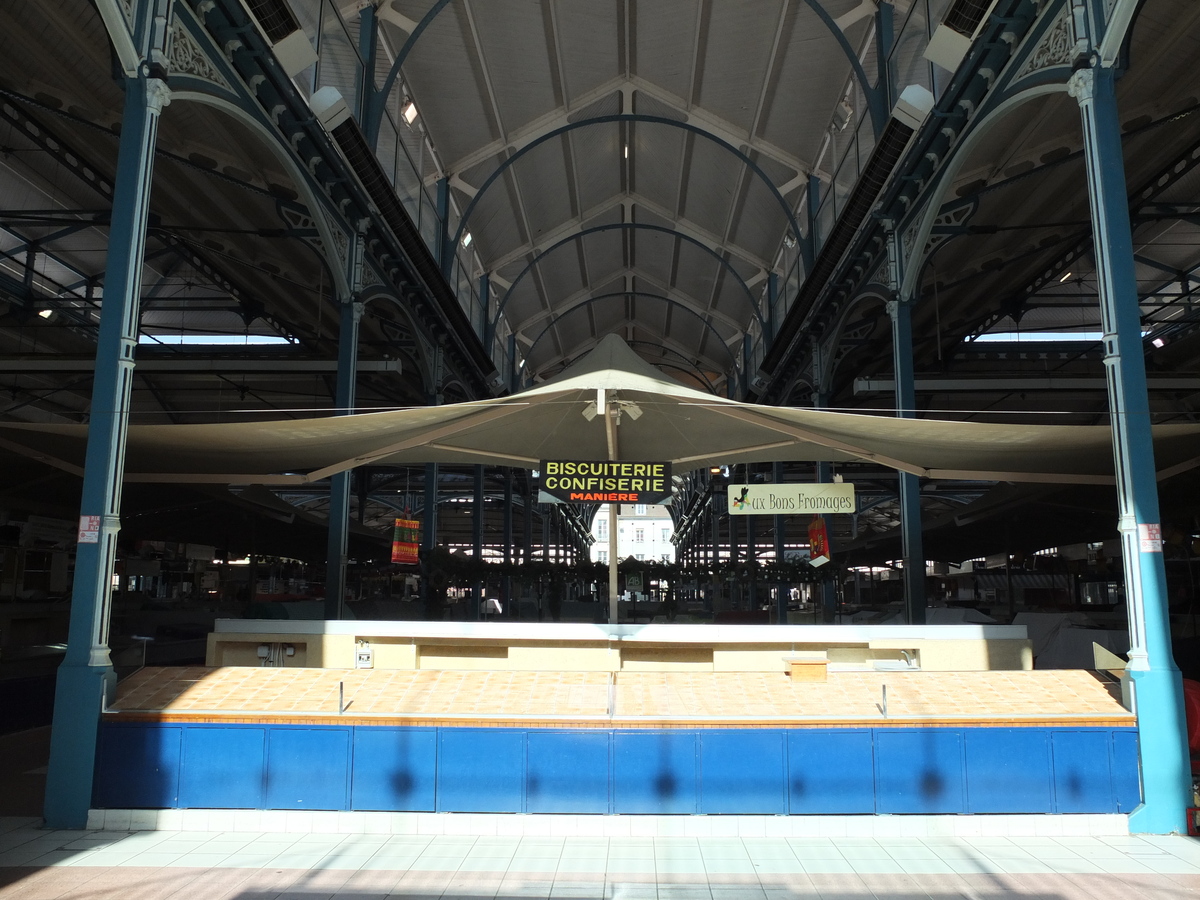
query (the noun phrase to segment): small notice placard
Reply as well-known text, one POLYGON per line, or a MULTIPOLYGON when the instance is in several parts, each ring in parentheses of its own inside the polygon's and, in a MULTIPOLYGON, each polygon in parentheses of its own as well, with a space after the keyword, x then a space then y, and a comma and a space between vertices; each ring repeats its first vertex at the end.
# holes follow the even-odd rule
POLYGON ((728 510, 730 514, 739 515, 763 514, 767 515, 855 513, 856 509, 855 491, 852 483, 812 484, 729 484, 728 489, 728 510))
POLYGON ((1138 533, 1140 548, 1140 552, 1147 553, 1162 553, 1162 545, 1161 524, 1138 524, 1138 533))
POLYGON ((78 539, 78 543, 83 544, 89 543, 94 544, 99 543, 99 539, 101 520, 101 516, 95 515, 81 515, 79 520, 78 539))

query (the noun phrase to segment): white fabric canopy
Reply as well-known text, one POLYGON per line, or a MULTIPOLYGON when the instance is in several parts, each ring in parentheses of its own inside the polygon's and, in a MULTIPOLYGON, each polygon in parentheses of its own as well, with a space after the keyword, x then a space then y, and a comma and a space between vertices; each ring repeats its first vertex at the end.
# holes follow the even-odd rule
MULTIPOLYGON (((779 461, 870 462, 924 476, 951 479, 1070 483, 1112 483, 1113 458, 1109 427, 1010 425, 913 419, 754 405, 725 399, 682 386, 646 363, 616 336, 608 336, 593 352, 552 380, 510 398, 337 417, 220 424, 130 426, 126 459, 126 480, 150 482, 304 484, 362 465, 439 463, 508 465, 536 468, 541 459, 605 460, 610 456, 604 416, 584 417, 596 408, 598 390, 620 410, 615 459, 671 462, 677 472, 719 464, 779 461)), ((0 445, 72 472, 82 473, 87 426, 0 423, 0 445)), ((1200 465, 1200 425, 1155 426, 1154 431, 1160 477, 1200 465)))

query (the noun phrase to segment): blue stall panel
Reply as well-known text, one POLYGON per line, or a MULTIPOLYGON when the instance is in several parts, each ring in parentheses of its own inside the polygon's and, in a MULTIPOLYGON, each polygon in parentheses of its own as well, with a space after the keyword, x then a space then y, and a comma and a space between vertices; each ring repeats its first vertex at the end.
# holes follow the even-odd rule
POLYGON ((176 807, 178 800, 178 780, 181 746, 181 728, 154 724, 106 725, 101 728, 97 761, 93 803, 96 808, 161 808, 176 807))
POLYGON ((1139 770, 1138 739, 1136 730, 1120 730, 1112 732, 1112 781, 1118 812, 1129 813, 1141 803, 1141 796, 1139 770))
POLYGON ((872 731, 866 729, 842 730, 814 728, 788 731, 788 777, 789 811, 793 814, 843 814, 875 812, 875 775, 872 731))
POLYGON ((270 729, 267 756, 266 800, 269 809, 287 809, 343 810, 348 808, 349 790, 350 732, 348 728, 278 728, 270 729))
POLYGON ((1048 732, 1042 729, 1020 728, 973 728, 965 730, 965 756, 968 791, 968 811, 972 813, 1047 813, 1053 811, 1053 801, 1050 746, 1048 732))
POLYGON ((265 761, 265 730, 260 727, 234 727, 197 725, 184 728, 179 798, 179 806, 187 808, 262 808, 265 761))
POLYGON ((700 732, 701 813, 780 814, 786 813, 784 732, 761 729, 714 729, 700 732))
POLYGON ((963 735, 957 730, 938 728, 926 728, 917 730, 875 729, 878 812, 884 813, 960 813, 965 811, 965 794, 963 780, 963 735))
POLYGON ((1111 781, 1109 755, 1110 751, 1111 731, 1081 730, 1053 731, 1052 736, 1056 813, 1105 813, 1115 811, 1111 781))
POLYGON ((354 729, 351 799, 351 809, 359 810, 433 811, 435 799, 437 742, 435 728, 404 728, 360 726, 354 729))
POLYGON ((578 731, 568 732, 532 731, 528 733, 527 794, 526 811, 530 813, 609 813, 610 750, 610 731, 578 731))
POLYGON ((663 814, 693 814, 697 812, 697 733, 688 731, 649 731, 627 732, 614 732, 614 812, 620 814, 642 813, 663 814))
POLYGON ((523 799, 526 732, 499 728, 440 728, 436 805, 437 811, 458 812, 523 812, 523 799))

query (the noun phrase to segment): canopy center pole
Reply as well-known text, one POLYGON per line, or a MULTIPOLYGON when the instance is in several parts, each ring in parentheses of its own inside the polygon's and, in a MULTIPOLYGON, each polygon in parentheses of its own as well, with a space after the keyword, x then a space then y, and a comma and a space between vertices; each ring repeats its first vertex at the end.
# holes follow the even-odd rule
MULTIPOLYGON (((608 503, 609 587, 609 622, 614 625, 619 623, 618 594, 618 505, 614 500, 608 503)), ((597 406, 602 408, 605 419, 605 423, 608 453, 610 462, 618 459, 617 422, 613 414, 613 405, 606 402, 605 389, 597 389, 597 406)))

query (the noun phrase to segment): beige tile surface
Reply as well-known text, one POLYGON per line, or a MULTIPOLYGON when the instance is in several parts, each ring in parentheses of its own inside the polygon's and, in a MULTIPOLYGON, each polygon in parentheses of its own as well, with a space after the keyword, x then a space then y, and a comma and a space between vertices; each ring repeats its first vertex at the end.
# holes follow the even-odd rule
MULTIPOLYGON (((796 720, 815 724, 862 721, 884 723, 882 696, 886 685, 888 723, 982 721, 1009 721, 1132 724, 1132 715, 1120 705, 1118 687, 1089 672, 1071 670, 952 673, 936 672, 831 672, 826 683, 794 683, 784 673, 622 672, 615 678, 613 719, 750 724, 796 720)), ((187 667, 143 669, 120 684, 113 712, 206 716, 263 715, 310 719, 338 715, 339 683, 344 689, 347 716, 430 720, 464 718, 499 722, 511 719, 527 725, 540 718, 558 725, 570 720, 608 723, 608 673, 480 671, 366 670, 187 667)))

